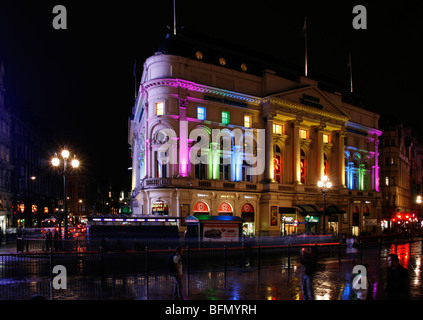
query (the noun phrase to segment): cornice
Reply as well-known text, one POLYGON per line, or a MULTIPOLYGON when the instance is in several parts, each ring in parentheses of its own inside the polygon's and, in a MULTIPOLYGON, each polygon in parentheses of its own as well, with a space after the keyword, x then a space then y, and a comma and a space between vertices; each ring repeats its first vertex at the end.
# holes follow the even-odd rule
POLYGON ((239 100, 254 105, 260 105, 262 101, 261 98, 248 95, 232 91, 217 88, 199 84, 189 81, 181 79, 169 78, 162 79, 156 79, 150 80, 144 83, 143 86, 147 91, 154 87, 163 86, 178 88, 182 88, 187 90, 220 96, 226 98, 230 98, 239 100))

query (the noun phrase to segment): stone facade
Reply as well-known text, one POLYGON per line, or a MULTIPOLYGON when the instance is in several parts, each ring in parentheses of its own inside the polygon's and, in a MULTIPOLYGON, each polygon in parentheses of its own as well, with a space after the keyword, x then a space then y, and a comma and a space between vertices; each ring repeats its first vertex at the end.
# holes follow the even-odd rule
MULTIPOLYGON (((382 133, 378 128, 379 115, 354 105, 341 92, 323 89, 319 81, 299 75, 285 76, 276 66, 227 50, 191 42, 178 35, 167 38, 172 43, 145 61, 138 95, 129 124, 129 143, 132 148, 132 212, 137 215, 166 215, 184 218, 193 214, 232 215, 245 218, 244 230, 246 234, 269 235, 300 233, 318 233, 323 231, 323 195, 316 183, 326 175, 334 186, 326 193, 325 210, 325 230, 337 233, 359 234, 365 232, 376 232, 380 230, 382 197, 379 188, 379 169, 378 156, 379 138, 382 133)), ((186 228, 181 218, 180 232, 186 228)))

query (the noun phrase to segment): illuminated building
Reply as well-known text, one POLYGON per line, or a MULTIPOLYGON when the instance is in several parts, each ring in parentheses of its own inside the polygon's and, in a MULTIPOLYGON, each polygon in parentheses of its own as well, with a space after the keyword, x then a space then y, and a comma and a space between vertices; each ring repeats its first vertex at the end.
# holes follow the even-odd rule
MULTIPOLYGON (((379 187, 378 143, 382 133, 378 128, 378 114, 357 106, 359 97, 336 90, 328 83, 301 76, 301 72, 291 66, 272 58, 259 56, 220 42, 214 44, 212 39, 195 39, 181 34, 168 36, 157 52, 145 61, 138 94, 129 126, 129 141, 132 151, 132 212, 136 215, 166 215, 184 218, 193 215, 231 215, 244 218, 246 232, 258 235, 274 235, 322 231, 323 222, 321 217, 323 202, 317 183, 326 174, 333 186, 326 196, 326 230, 341 233, 378 232, 381 219, 381 195, 379 187), (198 155, 202 155, 204 162, 195 163, 198 155)), ((180 221, 180 232, 186 228, 180 221)))

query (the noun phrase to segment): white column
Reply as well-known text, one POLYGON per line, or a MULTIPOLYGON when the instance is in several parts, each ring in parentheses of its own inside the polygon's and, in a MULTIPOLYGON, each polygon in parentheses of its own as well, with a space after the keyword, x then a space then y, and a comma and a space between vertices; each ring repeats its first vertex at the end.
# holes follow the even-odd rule
POLYGON ((301 184, 301 158, 300 137, 300 125, 303 119, 297 118, 294 123, 294 145, 293 149, 294 169, 294 183, 297 184, 301 184))
POLYGON ((338 158, 339 160, 339 170, 338 175, 339 173, 339 183, 342 188, 346 188, 345 169, 345 138, 347 133, 345 128, 342 128, 344 129, 340 131, 339 136, 339 146, 338 151, 339 149, 339 154, 338 158))
POLYGON ((274 182, 274 165, 273 160, 274 162, 273 147, 273 115, 269 114, 268 114, 266 118, 267 125, 266 128, 267 132, 266 133, 266 162, 267 166, 266 175, 266 179, 270 182, 274 182))

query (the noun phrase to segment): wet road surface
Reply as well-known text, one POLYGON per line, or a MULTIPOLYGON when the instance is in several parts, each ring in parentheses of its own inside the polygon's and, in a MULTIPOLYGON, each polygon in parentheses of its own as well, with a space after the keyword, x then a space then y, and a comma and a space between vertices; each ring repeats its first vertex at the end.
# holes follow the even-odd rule
MULTIPOLYGON (((302 300, 301 277, 302 269, 298 261, 298 256, 293 256, 288 265, 288 260, 286 256, 276 255, 267 258, 267 262, 261 261, 261 267, 257 268, 257 262, 244 255, 243 263, 231 263, 227 265, 226 271, 220 267, 205 269, 191 267, 189 276, 185 275, 183 292, 186 300, 302 300)), ((116 274, 112 276, 105 276, 102 282, 100 277, 68 275, 67 289, 58 290, 50 288, 50 278, 38 277, 0 278, 0 299, 7 300, 30 299, 33 295, 38 294, 52 300, 76 300, 109 299, 144 300, 171 300, 173 292, 173 279, 164 272, 156 272, 153 267, 149 273, 116 274)), ((318 266, 314 279, 314 284, 316 300, 355 300, 355 295, 351 284, 354 276, 352 272, 354 266, 365 263, 370 265, 369 276, 373 285, 372 289, 373 297, 378 300, 384 299, 384 291, 386 275, 386 259, 389 254, 395 252, 395 245, 385 245, 379 248, 374 246, 365 250, 361 261, 359 255, 353 256, 344 255, 340 263, 336 255, 328 256, 320 255, 318 266)), ((400 263, 409 270, 411 284, 411 296, 413 300, 423 300, 422 271, 422 240, 414 243, 408 243, 398 244, 396 250, 400 259, 400 263)), ((210 264, 216 259, 211 257, 210 264)))

